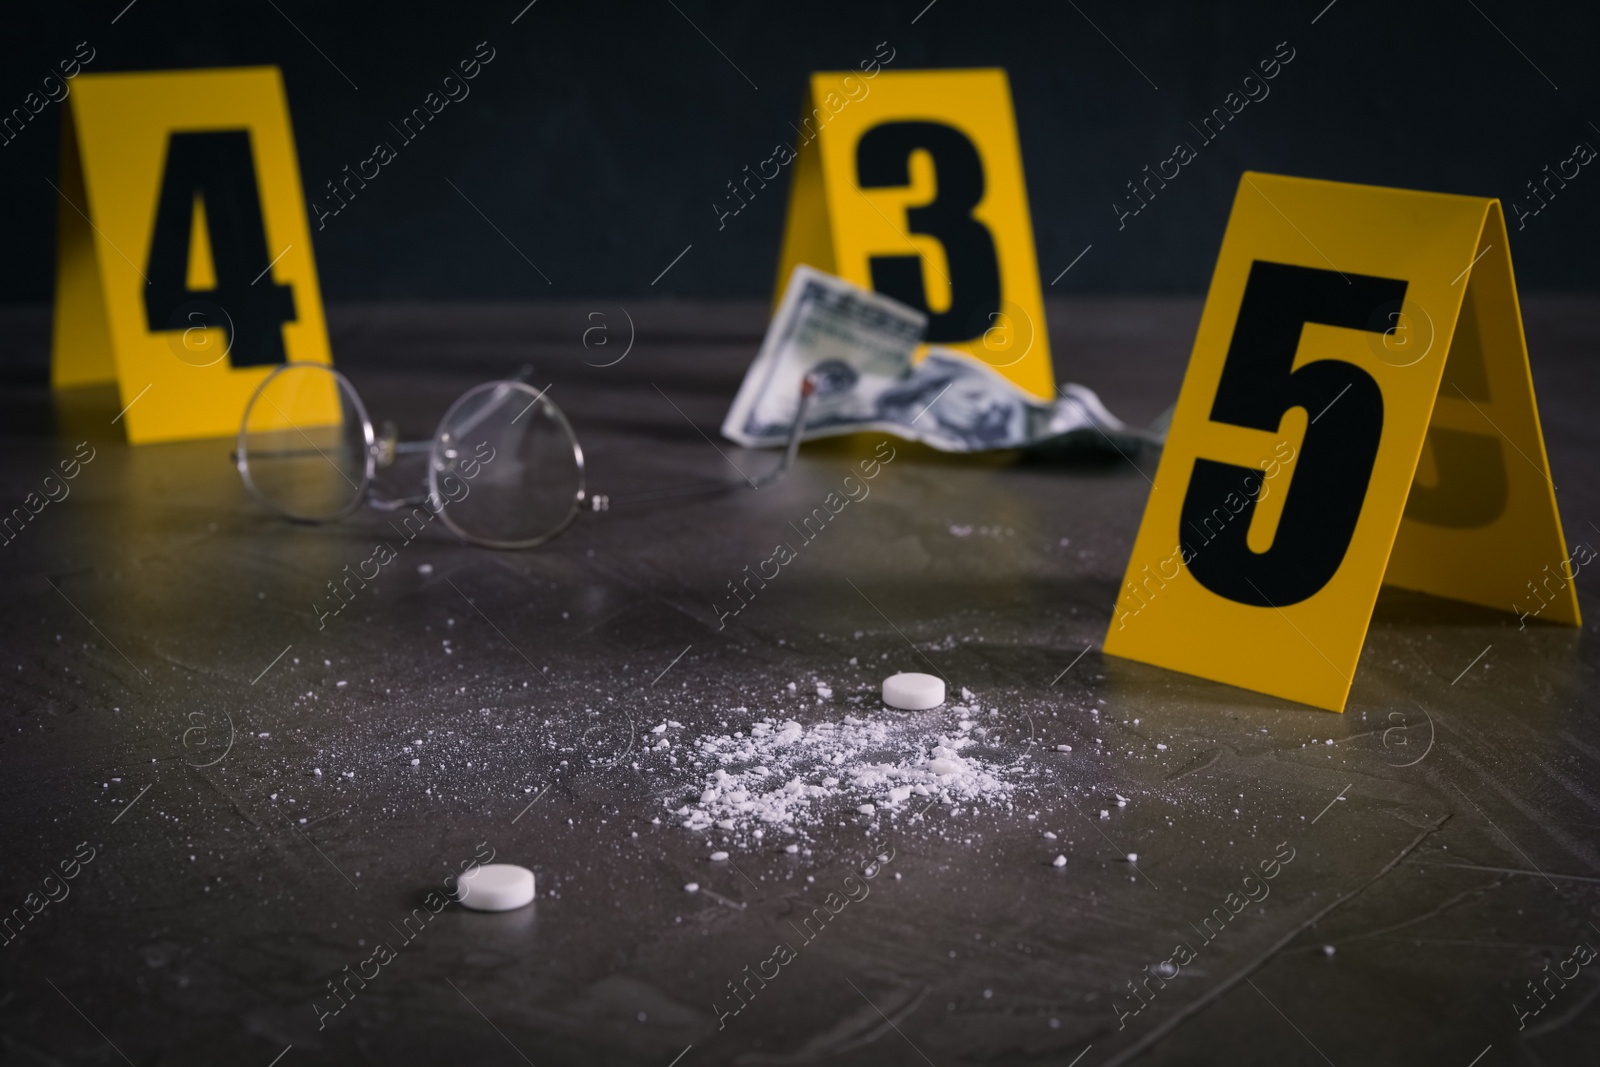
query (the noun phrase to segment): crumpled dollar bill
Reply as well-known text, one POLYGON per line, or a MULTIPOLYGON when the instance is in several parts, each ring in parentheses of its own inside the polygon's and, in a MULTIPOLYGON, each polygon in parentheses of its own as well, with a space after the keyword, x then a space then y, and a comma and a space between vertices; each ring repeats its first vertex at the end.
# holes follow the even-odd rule
POLYGON ((1097 443, 1120 449, 1164 442, 1167 417, 1144 429, 1128 426, 1109 412, 1090 388, 1064 384, 1056 401, 1044 402, 1023 391, 987 364, 964 353, 933 345, 919 364, 912 360, 926 326, 925 315, 892 299, 806 266, 797 266, 758 353, 724 421, 722 434, 745 447, 781 446, 788 442, 799 407, 802 381, 809 373, 815 386, 803 433, 803 440, 873 430, 926 444, 940 451, 959 452, 1097 443))

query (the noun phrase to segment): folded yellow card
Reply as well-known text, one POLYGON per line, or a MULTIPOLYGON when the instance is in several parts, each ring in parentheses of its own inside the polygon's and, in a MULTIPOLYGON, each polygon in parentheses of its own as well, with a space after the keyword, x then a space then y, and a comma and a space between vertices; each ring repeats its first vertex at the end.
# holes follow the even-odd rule
MULTIPOLYGON (((52 382, 57 388, 117 381, 129 439, 137 443, 234 434, 254 387, 285 360, 331 362, 285 93, 276 67, 81 76, 64 106, 52 382)), ((335 401, 283 417, 338 421, 335 401)))
POLYGON ((1053 399, 1056 390, 1009 84, 1003 69, 813 74, 806 100, 774 300, 778 301, 795 265, 803 263, 899 300, 930 316, 925 341, 968 352, 1040 399, 1053 399))
MULTIPOLYGON (((1568 559, 1538 419, 1501 205, 1495 200, 1246 173, 1241 180, 1166 444, 1105 644, 1111 653, 1333 710, 1345 705, 1378 590, 1383 582, 1496 608, 1510 608, 1548 566, 1568 559)), ((1575 594, 1569 582, 1540 618, 1573 625, 1580 622, 1575 594)))

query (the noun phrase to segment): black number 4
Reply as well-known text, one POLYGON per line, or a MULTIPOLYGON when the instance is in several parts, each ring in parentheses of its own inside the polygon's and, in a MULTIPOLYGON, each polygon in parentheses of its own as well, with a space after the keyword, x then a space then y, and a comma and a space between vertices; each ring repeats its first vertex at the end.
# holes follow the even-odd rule
POLYGON ((951 303, 944 312, 932 313, 927 304, 920 255, 872 256, 869 265, 875 290, 930 315, 925 340, 935 343, 962 342, 978 337, 994 325, 993 318, 1000 308, 1001 289, 1000 272, 993 238, 986 226, 971 214, 984 197, 985 178, 982 160, 971 140, 955 127, 928 121, 896 121, 875 126, 864 133, 857 144, 857 175, 862 190, 910 185, 909 158, 919 148, 931 155, 936 175, 936 197, 931 203, 906 209, 909 232, 934 237, 943 245, 950 275, 951 303))
POLYGON ((1212 421, 1275 432, 1289 407, 1305 408, 1309 421, 1272 545, 1265 553, 1252 552, 1246 540, 1261 483, 1259 469, 1197 458, 1181 512, 1180 527, 1198 533, 1220 510, 1226 519, 1212 539, 1195 546, 1188 570, 1203 586, 1220 596, 1248 605, 1281 607, 1308 599, 1322 589, 1340 568, 1360 516, 1382 434, 1384 415, 1382 391, 1370 374, 1352 363, 1326 358, 1292 369, 1304 324, 1313 323, 1382 333, 1390 325, 1384 311, 1401 305, 1407 288, 1406 281, 1258 261, 1252 265, 1210 415, 1212 421), (1236 515, 1222 504, 1233 493, 1246 502, 1236 515), (1244 488, 1254 475, 1255 491, 1244 488))
POLYGON ((281 324, 296 319, 292 287, 275 283, 266 270, 270 260, 248 130, 171 133, 148 261, 145 300, 147 326, 152 332, 213 326, 229 332, 228 350, 231 366, 242 367, 286 362, 281 324), (214 290, 190 290, 187 284, 195 201, 203 205, 216 283, 214 290))

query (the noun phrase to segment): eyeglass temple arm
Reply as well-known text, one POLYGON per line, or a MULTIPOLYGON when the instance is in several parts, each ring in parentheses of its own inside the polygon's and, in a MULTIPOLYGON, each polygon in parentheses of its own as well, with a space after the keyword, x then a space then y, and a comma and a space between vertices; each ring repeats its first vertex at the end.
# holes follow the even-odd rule
POLYGON ((815 394, 815 380, 808 372, 801 382, 801 395, 795 418, 784 452, 777 465, 766 474, 758 478, 734 482, 703 483, 662 490, 610 496, 609 503, 636 503, 685 496, 716 493, 744 488, 759 489, 769 487, 783 478, 792 466, 804 433, 807 415, 815 394))
POLYGON ((756 480, 752 486, 757 489, 767 487, 775 483, 787 474, 795 459, 804 431, 808 412, 815 394, 815 380, 809 372, 803 378, 801 384, 801 394, 795 418, 783 456, 777 466, 765 476, 756 480))

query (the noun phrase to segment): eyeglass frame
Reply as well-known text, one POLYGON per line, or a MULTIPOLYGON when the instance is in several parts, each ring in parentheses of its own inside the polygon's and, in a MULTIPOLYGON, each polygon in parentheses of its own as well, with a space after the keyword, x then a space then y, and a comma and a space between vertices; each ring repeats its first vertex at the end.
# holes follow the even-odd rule
POLYGON ((472 545, 503 550, 534 549, 567 531, 588 501, 590 511, 608 511, 612 502, 637 502, 744 488, 761 489, 777 483, 792 467, 805 426, 805 418, 817 387, 811 372, 803 376, 795 420, 778 466, 760 478, 734 482, 703 483, 664 490, 643 492, 615 498, 608 494, 588 494, 584 456, 577 434, 562 409, 547 397, 548 389, 536 390, 525 381, 532 368, 526 365, 516 378, 492 380, 478 384, 457 397, 443 415, 433 437, 426 441, 399 441, 393 423, 386 422, 384 436, 380 441, 358 391, 345 375, 330 364, 311 361, 289 361, 277 367, 256 387, 245 407, 232 459, 249 494, 280 517, 305 525, 323 525, 347 519, 364 505, 387 513, 433 500, 440 501, 435 512, 458 538, 472 545), (543 403, 565 433, 572 449, 578 488, 565 519, 539 537, 517 541, 499 541, 468 533, 451 519, 437 484, 439 472, 445 469, 436 451, 450 417, 465 401, 484 390, 498 386, 524 390, 534 397, 518 418, 536 404, 543 403), (251 478, 246 442, 249 416, 256 402, 273 379, 291 369, 314 369, 330 373, 351 401, 361 422, 365 459, 361 484, 346 506, 330 515, 316 518, 294 515, 279 506, 251 478), (374 497, 371 490, 377 470, 392 465, 398 455, 428 451, 428 494, 391 500, 374 497))

